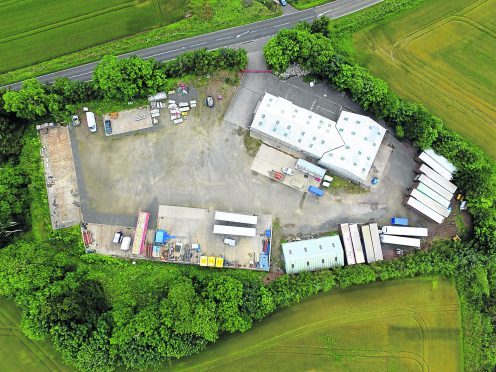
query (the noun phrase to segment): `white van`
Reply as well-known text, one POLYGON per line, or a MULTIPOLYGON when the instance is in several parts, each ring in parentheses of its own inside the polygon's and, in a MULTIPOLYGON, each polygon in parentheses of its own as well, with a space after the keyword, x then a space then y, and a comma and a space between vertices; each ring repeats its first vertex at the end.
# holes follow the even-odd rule
POLYGON ((128 251, 130 247, 131 243, 131 237, 123 237, 122 240, 121 247, 120 249, 124 251, 128 251))
POLYGON ((95 114, 92 112, 86 112, 86 117, 89 130, 93 133, 97 131, 97 128, 95 114))

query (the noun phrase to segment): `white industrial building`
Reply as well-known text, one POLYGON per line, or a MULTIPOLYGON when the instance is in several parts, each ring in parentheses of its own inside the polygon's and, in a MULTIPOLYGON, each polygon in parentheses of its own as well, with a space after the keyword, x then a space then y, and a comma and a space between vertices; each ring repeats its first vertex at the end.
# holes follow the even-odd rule
POLYGON ((287 243, 282 244, 282 248, 285 262, 286 273, 291 274, 307 271, 312 271, 331 268, 338 266, 344 266, 344 254, 342 245, 339 236, 329 236, 316 239, 304 240, 287 243))
POLYGON ((385 129, 369 117, 345 111, 341 112, 337 123, 331 120, 304 108, 299 107, 283 98, 266 93, 259 103, 250 129, 254 135, 276 144, 281 144, 295 151, 315 159, 322 166, 341 176, 348 178, 359 183, 365 183, 385 134, 385 129))

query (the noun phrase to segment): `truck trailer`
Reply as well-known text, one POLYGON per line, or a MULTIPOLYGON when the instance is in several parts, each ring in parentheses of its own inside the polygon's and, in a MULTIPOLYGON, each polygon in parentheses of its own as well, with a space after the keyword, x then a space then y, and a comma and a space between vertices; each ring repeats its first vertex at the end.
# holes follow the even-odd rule
POLYGON ((428 230, 427 228, 417 227, 412 227, 392 226, 383 226, 382 228, 382 232, 383 234, 392 235, 407 236, 426 237, 428 236, 428 230))
POLYGON ((423 204, 419 201, 416 199, 412 197, 408 197, 406 204, 409 207, 413 209, 417 212, 423 215, 429 219, 440 224, 444 222, 444 217, 423 204))
POLYGON ((382 234, 381 237, 381 242, 387 244, 407 246, 418 248, 420 248, 420 239, 415 238, 411 238, 399 236, 382 234))

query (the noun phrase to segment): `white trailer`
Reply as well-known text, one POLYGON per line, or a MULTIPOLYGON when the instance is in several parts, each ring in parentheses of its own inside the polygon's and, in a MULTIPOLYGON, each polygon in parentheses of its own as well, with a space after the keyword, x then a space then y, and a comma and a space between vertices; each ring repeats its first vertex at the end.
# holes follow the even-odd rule
POLYGON ((375 262, 375 256, 371 234, 369 225, 364 225, 362 226, 361 227, 363 240, 365 249, 366 259, 367 263, 370 263, 375 262))
POLYGON ((426 206, 416 199, 410 196, 407 200, 406 205, 410 207, 419 213, 423 215, 431 220, 440 224, 444 222, 444 217, 439 214, 426 206))
POLYGON ((347 265, 352 265, 356 264, 356 261, 354 252, 353 247, 349 226, 347 223, 343 223, 345 224, 340 224, 340 227, 342 235, 344 251, 346 257, 346 261, 347 265))
POLYGON ((457 168, 449 161, 444 157, 435 153, 433 149, 428 149, 424 151, 424 152, 436 161, 442 166, 446 169, 453 174, 457 171, 457 168))
POLYGON ((453 193, 451 193, 439 185, 431 179, 424 174, 420 174, 415 177, 414 180, 423 183, 446 199, 450 201, 453 196, 453 193))
POLYGON ((445 168, 425 152, 422 152, 418 157, 422 162, 426 164, 442 176, 448 180, 450 180, 453 178, 452 173, 445 168))
POLYGON ((383 226, 382 229, 382 233, 384 234, 393 235, 406 236, 427 237, 428 235, 428 228, 416 227, 393 226, 383 226))
POLYGON ((235 226, 219 225, 214 225, 213 233, 216 234, 222 234, 226 235, 239 236, 254 237, 257 235, 256 230, 255 228, 239 227, 235 226))
POLYGON ((349 224, 349 227, 352 241, 353 245, 353 249, 355 254, 356 264, 365 263, 365 259, 363 251, 363 247, 360 238, 360 236, 357 224, 349 224))
POLYGON ((411 238, 399 236, 382 234, 380 238, 382 243, 389 244, 407 246, 413 247, 420 248, 420 239, 415 238, 411 238))
POLYGON ((377 223, 371 223, 369 225, 372 241, 374 250, 374 254, 376 261, 381 261, 383 260, 383 256, 381 244, 379 234, 378 227, 377 223))
POLYGON ((258 221, 258 217, 254 215, 247 215, 227 212, 215 211, 214 218, 215 220, 231 222, 250 225, 257 225, 258 221))
POLYGON ((422 183, 418 183, 416 187, 416 189, 446 208, 449 208, 451 202, 443 197, 439 194, 424 184, 422 183))
POLYGON ((448 217, 449 216, 451 211, 448 209, 439 204, 416 189, 413 189, 410 195, 425 205, 439 214, 444 217, 448 217))
POLYGON ((457 191, 457 186, 455 185, 425 164, 422 164, 418 169, 418 171, 424 174, 451 193, 455 193, 456 189, 457 191))

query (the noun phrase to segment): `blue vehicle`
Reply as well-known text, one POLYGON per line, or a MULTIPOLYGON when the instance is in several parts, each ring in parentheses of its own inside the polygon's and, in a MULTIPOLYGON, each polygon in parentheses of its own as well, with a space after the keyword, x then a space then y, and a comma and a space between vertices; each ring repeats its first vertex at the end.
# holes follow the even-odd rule
POLYGON ((283 6, 286 6, 287 5, 287 1, 285 0, 280 0, 280 4, 283 6))
POLYGON ((408 226, 408 218, 402 218, 394 217, 392 218, 391 219, 391 224, 394 225, 408 226))
POLYGON ((313 194, 318 197, 319 197, 323 196, 324 192, 321 189, 314 186, 310 186, 307 191, 313 194))
POLYGON ((110 119, 109 121, 108 119, 104 121, 104 130, 106 135, 108 135, 112 134, 112 129, 110 119))

